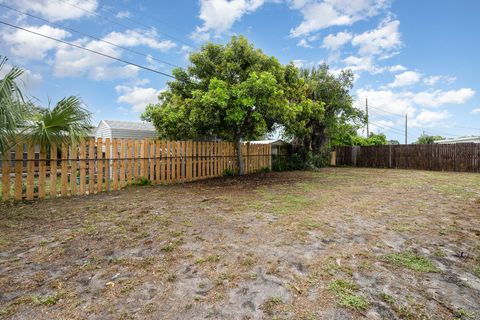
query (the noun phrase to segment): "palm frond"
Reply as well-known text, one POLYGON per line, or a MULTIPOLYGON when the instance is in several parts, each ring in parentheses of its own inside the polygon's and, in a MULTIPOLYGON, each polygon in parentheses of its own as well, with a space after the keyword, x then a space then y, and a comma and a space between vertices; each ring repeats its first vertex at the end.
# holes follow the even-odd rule
MULTIPOLYGON (((23 74, 23 70, 17 67, 12 67, 0 81, 0 151, 3 155, 13 144, 18 126, 23 122, 25 115, 23 108, 23 95, 20 89, 17 85, 16 80, 23 74)), ((0 56, 0 71, 6 66, 7 58, 0 56)))
POLYGON ((91 129, 91 113, 84 107, 80 98, 74 96, 70 96, 59 101, 53 109, 48 109, 44 111, 34 120, 30 122, 25 131, 26 140, 30 143, 42 145, 47 147, 53 144, 60 146, 63 143, 76 143, 88 136, 91 129))

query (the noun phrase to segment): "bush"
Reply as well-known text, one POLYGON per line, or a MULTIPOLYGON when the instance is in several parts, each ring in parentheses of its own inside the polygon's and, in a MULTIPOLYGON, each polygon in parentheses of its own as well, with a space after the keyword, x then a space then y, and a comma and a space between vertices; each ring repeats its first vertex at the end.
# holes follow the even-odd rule
POLYGON ((272 166, 273 171, 284 171, 301 170, 305 169, 305 164, 302 159, 302 157, 298 154, 295 153, 289 156, 279 157, 278 157, 273 161, 272 166))
POLYGON ((235 175, 234 171, 230 168, 226 168, 223 172, 223 176, 227 177, 231 177, 235 175))
POLYGON ((313 167, 318 168, 326 167, 330 165, 331 157, 331 153, 329 152, 321 152, 323 153, 316 154, 308 153, 307 156, 307 161, 306 161, 308 165, 313 167))
POLYGON ((145 177, 138 177, 137 180, 132 183, 132 185, 143 186, 147 186, 152 185, 152 181, 149 179, 145 177))
POLYGON ((260 168, 259 172, 264 173, 272 172, 270 171, 272 170, 268 167, 264 167, 260 168))

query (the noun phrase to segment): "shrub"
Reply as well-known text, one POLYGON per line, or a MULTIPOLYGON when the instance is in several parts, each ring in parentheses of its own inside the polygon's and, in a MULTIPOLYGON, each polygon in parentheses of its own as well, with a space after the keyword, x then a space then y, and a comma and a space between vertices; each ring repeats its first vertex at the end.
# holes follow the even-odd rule
POLYGON ((149 179, 145 177, 138 177, 137 180, 132 183, 132 185, 143 186, 147 186, 152 185, 152 181, 149 179))
POLYGON ((271 169, 268 167, 263 167, 261 168, 260 168, 259 172, 266 173, 271 172, 271 169))
POLYGON ((223 176, 227 177, 231 177, 235 175, 234 171, 232 171, 234 170, 230 168, 226 168, 223 172, 223 176))
POLYGON ((272 166, 273 171, 285 171, 298 170, 302 170, 305 168, 305 164, 300 155, 296 153, 291 154, 293 155, 283 157, 279 157, 273 161, 272 166))

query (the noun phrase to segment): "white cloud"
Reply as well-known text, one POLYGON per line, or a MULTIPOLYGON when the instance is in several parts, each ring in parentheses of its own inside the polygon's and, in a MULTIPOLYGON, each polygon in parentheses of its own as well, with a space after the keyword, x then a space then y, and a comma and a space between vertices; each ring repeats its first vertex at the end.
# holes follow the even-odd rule
POLYGON ((437 76, 431 76, 427 77, 424 79, 424 83, 429 86, 433 86, 437 84, 438 82, 442 81, 448 84, 452 84, 456 79, 456 77, 454 77, 435 75, 437 76))
MULTIPOLYGON (((359 101, 363 101, 367 98, 371 107, 370 111, 372 114, 387 115, 393 114, 402 115, 408 114, 411 118, 414 116, 417 107, 425 108, 426 107, 439 107, 445 105, 462 104, 467 102, 475 93, 472 89, 468 88, 461 88, 463 89, 446 91, 438 90, 432 92, 428 91, 415 92, 409 91, 395 92, 391 90, 384 89, 380 90, 366 89, 360 89, 355 92, 359 101)), ((445 117, 446 113, 437 112, 429 113, 424 112, 418 121, 423 123, 428 119, 439 119, 440 114, 445 117), (433 118, 435 114, 438 118, 433 118)))
POLYGON ((352 39, 352 34, 351 34, 347 32, 339 32, 335 35, 331 34, 324 38, 323 42, 322 47, 332 51, 335 51, 347 43, 352 39))
POLYGON ((175 43, 169 40, 158 40, 158 33, 154 30, 127 30, 124 32, 112 32, 103 38, 103 40, 113 43, 128 47, 132 47, 144 45, 157 50, 164 52, 175 47, 176 45, 175 43))
POLYGON ((390 90, 373 90, 359 89, 356 93, 359 101, 364 101, 367 97, 371 107, 370 112, 371 114, 388 115, 392 113, 399 115, 404 115, 407 113, 412 115, 416 110, 412 101, 406 97, 401 93, 397 93, 390 90))
POLYGON ((387 120, 373 120, 375 121, 369 123, 369 126, 370 132, 381 133, 385 133, 390 131, 391 129, 396 127, 398 130, 398 124, 393 121, 387 120))
POLYGON ((444 110, 442 111, 438 111, 422 110, 414 119, 410 119, 409 124, 409 126, 414 127, 429 127, 451 117, 451 115, 448 111, 444 110))
POLYGON ((116 15, 116 17, 121 19, 126 18, 130 18, 132 14, 130 13, 132 12, 128 11, 124 10, 126 11, 119 11, 116 15))
POLYGON ((411 95, 414 102, 419 105, 429 107, 437 107, 448 104, 462 104, 466 102, 475 95, 475 91, 469 88, 461 88, 463 89, 444 91, 440 90, 436 90, 432 92, 421 92, 411 95))
POLYGON ((153 88, 147 88, 135 86, 132 87, 128 86, 119 86, 114 87, 117 93, 121 94, 116 101, 119 103, 125 103, 131 105, 133 112, 138 113, 143 112, 148 104, 158 102, 158 96, 162 90, 157 90, 153 88))
POLYGON ((294 60, 292 61, 295 66, 295 67, 299 68, 303 68, 305 66, 306 60, 296 59, 298 60, 294 60))
POLYGON ((395 75, 395 80, 387 86, 392 87, 398 87, 409 86, 414 84, 420 81, 421 77, 421 74, 417 72, 413 71, 406 71, 402 73, 395 75))
MULTIPOLYGON (((19 86, 27 92, 34 89, 38 87, 42 81, 42 75, 38 73, 35 73, 30 70, 23 67, 22 66, 23 73, 21 76, 16 79, 16 82, 18 86, 19 86)), ((7 63, 4 66, 0 71, 0 78, 2 78, 11 70, 13 66, 7 63)))
POLYGON ((354 72, 361 72, 365 71, 374 74, 383 73, 384 69, 375 65, 373 58, 368 56, 349 56, 343 60, 346 66, 344 69, 349 69, 353 71, 354 72))
MULTIPOLYGON (((48 51, 59 47, 59 43, 53 40, 47 39, 31 33, 21 30, 17 30, 12 32, 2 32, 2 38, 5 43, 9 45, 11 54, 27 60, 43 60, 45 57, 48 51)), ((47 25, 43 25, 41 26, 30 26, 24 27, 25 29, 59 39, 64 39, 70 36, 70 33, 61 29, 51 27, 47 25)))
POLYGON ((404 71, 408 69, 402 65, 395 65, 393 66, 387 67, 387 69, 388 71, 393 73, 398 72, 404 71))
MULTIPOLYGON (((131 65, 121 66, 114 65, 115 61, 111 59, 83 50, 65 45, 60 45, 56 52, 54 62, 54 74, 59 77, 69 76, 70 77, 87 76, 92 79, 97 80, 113 80, 121 78, 135 78, 138 74, 139 68, 131 65)), ((114 43, 118 43, 125 47, 147 46, 160 51, 167 51, 177 45, 170 41, 160 41, 156 39, 157 33, 152 30, 127 30, 124 32, 112 32, 105 36, 103 40, 114 43)), ((119 48, 113 47, 101 41, 89 41, 86 39, 79 39, 75 43, 82 46, 108 55, 117 58, 121 57, 122 52, 119 48)))
POLYGON ((291 30, 290 35, 293 37, 303 36, 322 29, 333 26, 351 25, 356 22, 376 15, 383 9, 388 7, 390 1, 386 0, 334 0, 312 1, 300 1, 291 1, 291 8, 300 10, 303 16, 303 21, 296 27, 291 30))
POLYGON ((472 114, 480 114, 480 107, 478 108, 476 108, 471 111, 472 114))
POLYGON ((398 30, 401 23, 397 20, 392 21, 386 20, 380 24, 378 28, 364 32, 364 33, 357 35, 352 39, 352 45, 359 47, 359 54, 363 56, 370 56, 379 55, 381 59, 391 56, 402 44, 400 34, 398 30))
POLYGON ((203 41, 209 40, 212 33, 216 36, 219 36, 229 30, 235 22, 240 20, 243 15, 256 11, 261 6, 264 4, 264 0, 200 0, 200 13, 199 18, 204 21, 202 26, 197 26, 196 29, 191 36, 194 40, 203 41))
POLYGON ((306 48, 312 48, 312 47, 304 37, 303 39, 299 39, 301 40, 297 43, 297 46, 300 46, 306 48))
POLYGON ((16 0, 15 2, 16 6, 23 10, 38 14, 47 19, 53 21, 58 21, 76 19, 92 15, 90 12, 94 12, 98 6, 97 0, 91 0, 87 1, 81 0, 71 0, 63 2, 55 0, 16 0))

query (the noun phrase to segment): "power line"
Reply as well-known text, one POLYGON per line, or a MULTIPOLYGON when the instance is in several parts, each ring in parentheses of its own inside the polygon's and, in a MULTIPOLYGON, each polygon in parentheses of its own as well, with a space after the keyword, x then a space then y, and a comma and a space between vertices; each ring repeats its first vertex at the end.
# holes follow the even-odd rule
POLYGON ((85 50, 92 53, 103 56, 107 58, 121 62, 125 64, 135 66, 142 69, 162 75, 167 77, 176 78, 169 74, 138 64, 129 61, 114 57, 98 51, 86 48, 82 46, 69 42, 59 39, 48 36, 22 27, 14 25, 4 21, 0 20, 0 24, 2 24, 33 34, 52 40, 74 47, 85 50))
MULTIPOLYGON (((127 29, 131 28, 127 26, 126 25, 105 17, 98 13, 94 11, 86 9, 71 3, 65 0, 56 0, 66 4, 73 7, 96 16, 99 17, 103 18, 108 21, 114 24, 122 27, 127 29)), ((153 28, 159 33, 165 36, 166 37, 184 44, 190 47, 193 47, 197 49, 196 47, 182 40, 168 34, 167 33, 156 30, 156 28, 152 27, 135 20, 128 17, 125 18, 127 19, 134 23, 142 26, 146 28, 153 28)), ((115 15, 118 14, 104 7, 103 6, 103 10, 107 11, 115 15)), ((92 1, 87 0, 88 2, 93 3, 92 1)))
POLYGON ((21 14, 37 19, 47 23, 51 25, 59 27, 92 39, 98 41, 102 42, 129 52, 146 57, 159 62, 175 67, 182 68, 179 66, 171 63, 164 60, 159 59, 147 54, 125 47, 102 39, 91 35, 60 24, 52 22, 48 20, 34 15, 26 12, 21 11, 6 5, 0 3, 0 7, 3 7, 21 14))
MULTIPOLYGON (((186 32, 166 22, 152 16, 145 12, 143 14, 163 24, 172 29, 179 31, 184 34, 188 34, 188 32, 186 32)), ((146 28, 154 28, 154 27, 132 18, 128 16, 124 17, 124 18, 138 25, 140 25, 146 28)), ((182 41, 182 40, 168 34, 164 32, 159 32, 161 33, 172 38, 173 39, 186 45, 193 48, 198 49, 197 47, 190 43, 182 41)), ((106 6, 102 6, 102 9, 114 15, 118 18, 117 13, 112 10, 108 9, 106 6)), ((91 0, 84 0, 91 3, 95 3, 91 0)))
MULTIPOLYGON (((402 116, 401 114, 397 114, 380 108, 372 106, 373 105, 369 104, 369 108, 372 108, 392 115, 397 117, 402 116)), ((430 131, 437 134, 442 135, 452 136, 456 136, 457 135, 453 134, 446 132, 440 133, 442 132, 432 130, 428 130, 430 131)), ((408 128, 411 130, 417 130, 421 133, 421 129, 413 127, 408 128)))
POLYGON ((389 126, 384 124, 377 123, 377 122, 372 121, 370 122, 376 126, 381 127, 385 129, 388 129, 394 132, 395 133, 399 134, 403 134, 405 132, 401 130, 394 127, 389 126))

